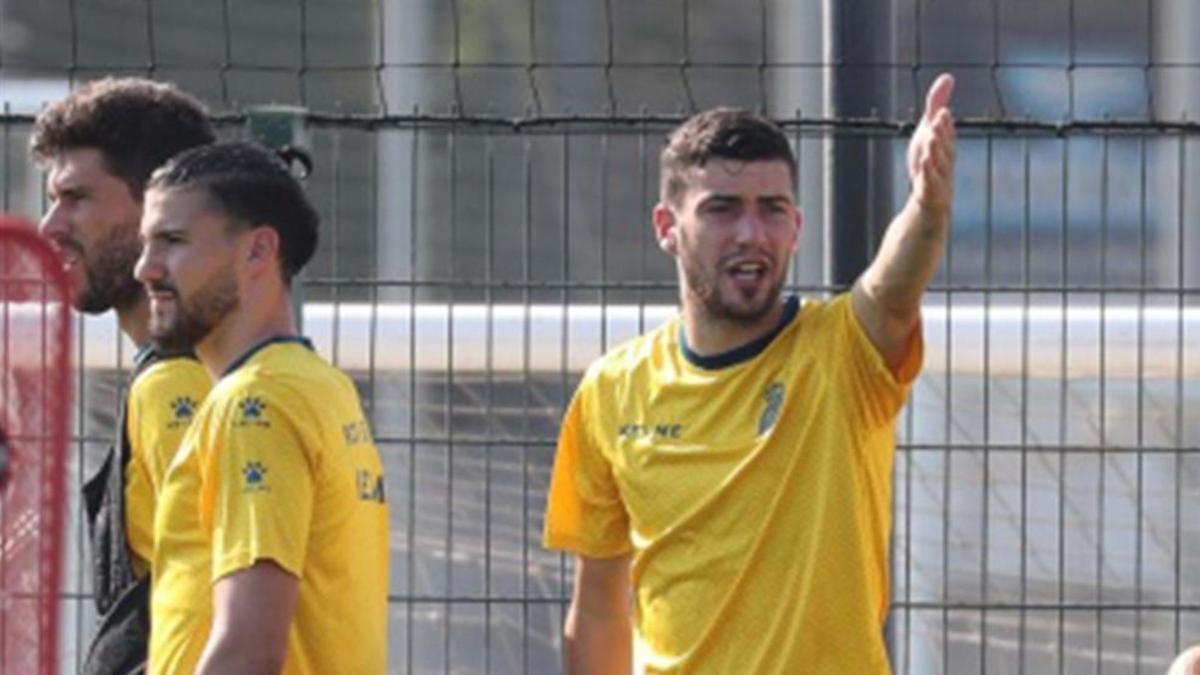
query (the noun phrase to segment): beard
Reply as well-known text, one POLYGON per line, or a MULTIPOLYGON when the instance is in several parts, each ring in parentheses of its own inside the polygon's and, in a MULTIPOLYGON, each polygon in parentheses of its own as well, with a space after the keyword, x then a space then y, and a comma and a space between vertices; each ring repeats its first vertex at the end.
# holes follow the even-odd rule
POLYGON ((109 236, 97 242, 94 255, 88 257, 78 244, 75 249, 82 259, 84 271, 84 284, 75 298, 74 305, 78 311, 89 314, 98 314, 113 309, 122 310, 135 304, 142 295, 142 285, 133 277, 133 270, 140 253, 140 245, 136 237, 137 227, 116 225, 109 236))
POLYGON ((721 277, 720 264, 715 268, 707 269, 684 262, 682 266, 689 291, 700 303, 709 317, 720 322, 737 325, 753 325, 768 315, 781 298, 784 282, 783 274, 772 280, 764 293, 756 289, 733 289, 725 290, 720 283, 721 277))
POLYGON ((239 294, 236 280, 231 267, 215 273, 210 281, 187 298, 180 296, 177 288, 170 284, 154 284, 151 289, 157 291, 170 291, 174 293, 173 311, 168 314, 152 311, 149 323, 149 328, 152 341, 160 350, 173 351, 190 349, 207 337, 220 322, 239 305, 239 294))

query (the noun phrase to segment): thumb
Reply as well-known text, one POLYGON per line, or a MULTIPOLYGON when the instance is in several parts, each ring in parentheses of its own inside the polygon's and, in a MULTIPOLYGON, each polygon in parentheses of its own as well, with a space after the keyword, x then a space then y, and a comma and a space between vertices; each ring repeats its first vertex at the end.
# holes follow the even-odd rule
POLYGON ((939 111, 949 106, 950 100, 955 84, 953 76, 947 73, 942 73, 931 85, 927 95, 923 119, 926 123, 931 123, 939 111))

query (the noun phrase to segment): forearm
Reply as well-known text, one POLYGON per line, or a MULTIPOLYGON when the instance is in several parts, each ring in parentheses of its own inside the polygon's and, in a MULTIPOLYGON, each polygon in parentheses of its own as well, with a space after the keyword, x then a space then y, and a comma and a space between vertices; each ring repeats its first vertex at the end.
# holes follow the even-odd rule
POLYGON ((628 675, 631 669, 632 657, 632 633, 631 618, 628 611, 602 615, 590 614, 579 610, 573 603, 567 617, 564 635, 564 654, 565 668, 568 675, 628 675))
POLYGON ((864 292, 885 316, 894 319, 915 321, 923 294, 935 273, 948 237, 950 216, 947 209, 930 209, 925 207, 914 197, 910 197, 904 207, 890 223, 875 261, 860 280, 864 292))

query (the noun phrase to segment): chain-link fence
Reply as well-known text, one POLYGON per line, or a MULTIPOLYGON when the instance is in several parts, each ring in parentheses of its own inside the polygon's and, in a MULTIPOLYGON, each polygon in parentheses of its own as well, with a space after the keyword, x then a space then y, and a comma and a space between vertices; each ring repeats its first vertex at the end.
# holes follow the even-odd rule
MULTIPOLYGON (((42 206, 42 183, 25 150, 37 106, 85 79, 116 72, 172 80, 208 101, 227 135, 243 135, 267 116, 314 150, 318 165, 308 184, 325 222, 322 244, 302 283, 303 324, 322 352, 353 375, 363 394, 387 469, 392 519, 390 662, 394 672, 554 673, 572 562, 539 546, 544 496, 560 415, 584 366, 604 349, 663 320, 676 301, 673 266, 651 241, 648 213, 657 196, 657 155, 665 132, 694 109, 721 104, 760 108, 782 123, 799 157, 798 196, 807 220, 789 281, 800 294, 823 295, 845 288, 873 252, 883 228, 908 193, 902 155, 924 88, 939 71, 956 74, 960 138, 953 236, 925 306, 926 368, 901 419, 895 471, 891 606, 885 634, 899 673, 1030 672, 1162 672, 1174 652, 1200 638, 1200 235, 1196 230, 1200 88, 1200 10, 1184 0, 799 2, 412 0, 186 3, 2 0, 0 33, 0 207, 36 217, 42 206)), ((132 354, 110 318, 80 320, 73 482, 92 470, 111 434, 123 369, 132 354)), ((74 510, 63 644, 70 671, 91 629, 85 542, 74 510)))

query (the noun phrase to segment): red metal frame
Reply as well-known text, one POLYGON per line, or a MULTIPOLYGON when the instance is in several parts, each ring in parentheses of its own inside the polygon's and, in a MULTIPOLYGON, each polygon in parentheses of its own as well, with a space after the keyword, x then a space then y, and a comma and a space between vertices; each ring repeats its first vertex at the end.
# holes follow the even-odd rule
POLYGON ((0 672, 13 675, 52 675, 57 672, 60 594, 63 559, 63 532, 65 523, 68 428, 71 397, 70 349, 70 284, 57 256, 27 220, 0 216, 0 422, 8 431, 10 451, 10 478, 0 490, 0 672), (15 344, 26 337, 18 323, 29 317, 12 317, 16 302, 33 311, 39 345, 15 344), (36 555, 30 559, 22 556, 29 538, 36 538, 36 555), (31 400, 34 411, 20 408, 31 400), (32 619, 37 622, 33 632, 26 623, 32 619), (9 349, 20 352, 14 360, 9 349), (37 644, 26 644, 33 635, 37 644))

